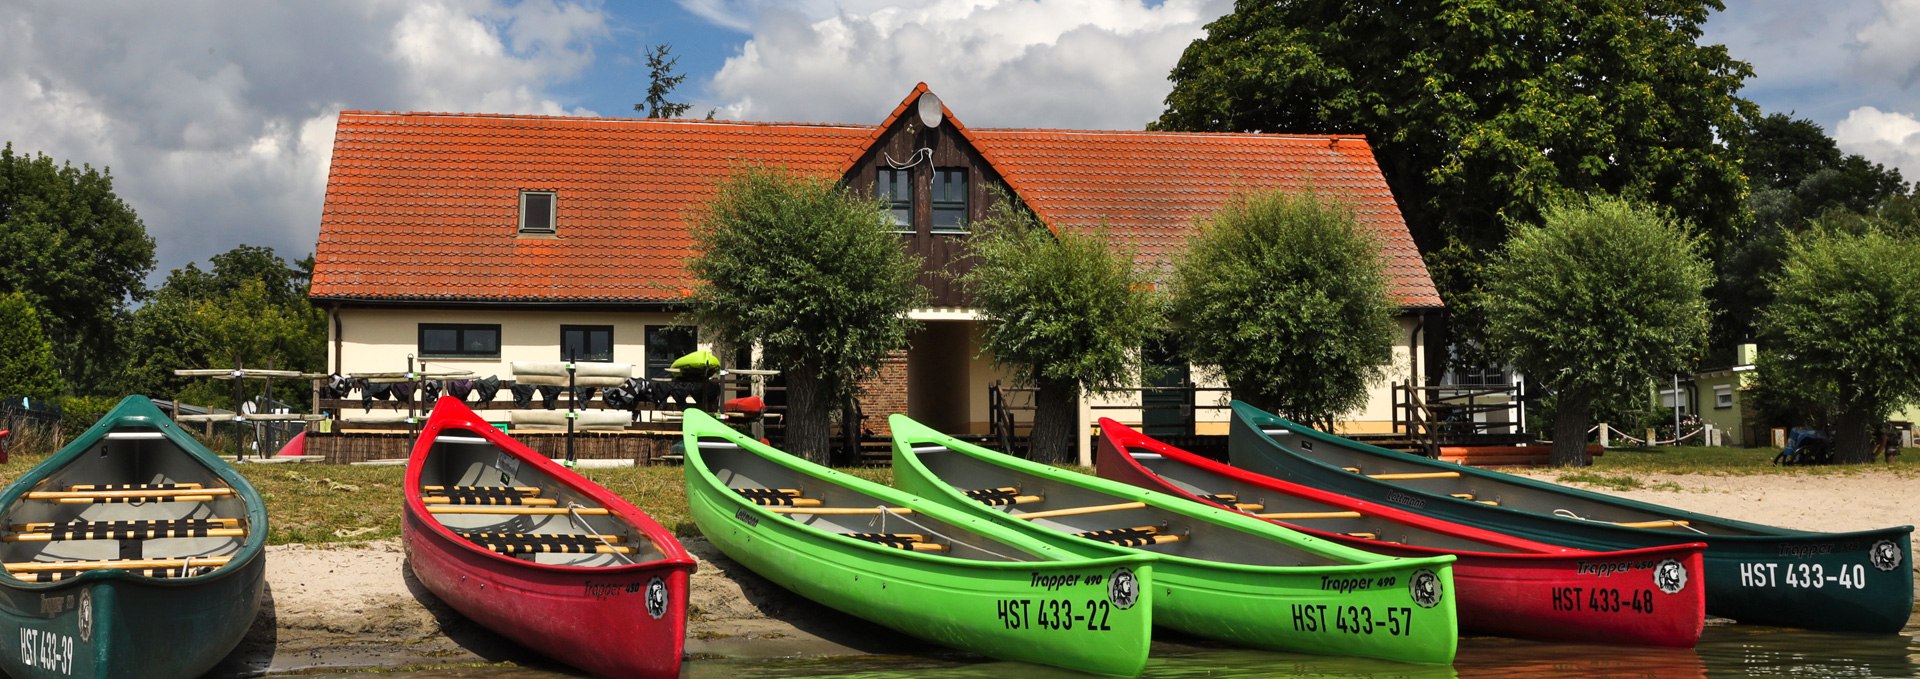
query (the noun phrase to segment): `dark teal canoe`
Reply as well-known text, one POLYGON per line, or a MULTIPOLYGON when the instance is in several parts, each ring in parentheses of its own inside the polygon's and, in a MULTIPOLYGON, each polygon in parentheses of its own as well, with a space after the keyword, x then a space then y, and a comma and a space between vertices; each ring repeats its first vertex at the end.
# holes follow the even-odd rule
POLYGON ((11 677, 195 677, 213 667, 236 646, 253 622, 261 602, 265 573, 264 542, 269 528, 261 498, 239 474, 198 443, 143 396, 130 396, 74 441, 7 487, 0 499, 0 562, 0 668, 11 677))
MULTIPOLYGON (((1710 516, 1392 451, 1323 433, 1235 401, 1228 449, 1233 466, 1434 517, 1549 543, 1595 550, 1620 550, 1690 542, 1706 542, 1705 577, 1708 613, 1742 622, 1822 630, 1894 633, 1905 627, 1912 611, 1911 526, 1845 533, 1799 531, 1710 516)), ((1614 605, 1572 597, 1580 605, 1614 605)))

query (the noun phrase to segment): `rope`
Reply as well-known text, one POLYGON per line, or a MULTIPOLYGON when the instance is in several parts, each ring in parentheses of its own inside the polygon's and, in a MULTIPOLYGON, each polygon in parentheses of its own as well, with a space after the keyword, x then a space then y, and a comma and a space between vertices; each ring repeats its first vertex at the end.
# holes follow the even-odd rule
MULTIPOLYGON (((579 525, 588 529, 595 539, 609 547, 616 547, 608 541, 597 530, 593 530, 591 526, 576 510, 583 507, 576 501, 570 501, 567 508, 569 514, 579 525)), ((612 553, 620 558, 630 565, 636 563, 633 559, 615 549, 612 553)))
MULTIPOLYGON (((1614 525, 1620 525, 1619 522, 1604 521, 1580 516, 1570 510, 1560 508, 1556 508, 1552 514, 1558 517, 1569 518, 1584 521, 1614 525)), ((1685 528, 1698 534, 1703 535, 1710 535, 1705 532, 1684 523, 1675 523, 1673 527, 1685 528)))
POLYGON ((946 540, 950 543, 965 546, 1000 558, 1010 562, 1019 562, 1025 560, 1007 556, 978 545, 959 540, 913 520, 908 515, 894 512, 893 508, 882 505, 877 505, 878 513, 879 532, 886 533, 886 519, 890 516, 898 518, 923 531, 946 540))
POLYGON ((1700 427, 1689 433, 1672 439, 1648 441, 1628 435, 1609 424, 1596 425, 1588 430, 1588 433, 1596 432, 1600 426, 1605 426, 1612 432, 1615 437, 1643 445, 1650 446, 1673 444, 1701 434, 1705 431, 1705 426, 1700 427))

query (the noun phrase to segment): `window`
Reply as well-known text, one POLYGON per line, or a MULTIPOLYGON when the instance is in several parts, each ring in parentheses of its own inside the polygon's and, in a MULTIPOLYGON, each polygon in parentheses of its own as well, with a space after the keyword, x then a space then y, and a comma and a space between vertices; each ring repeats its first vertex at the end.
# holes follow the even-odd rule
POLYGON ((876 196, 888 204, 893 224, 901 230, 913 230, 912 223, 913 203, 912 198, 911 173, 910 169, 898 169, 882 168, 877 171, 875 188, 876 196))
POLYGON ((968 210, 967 204, 968 192, 968 170, 964 168, 942 168, 936 170, 933 187, 932 208, 933 216, 932 229, 938 231, 964 231, 968 210))
POLYGON ((609 362, 613 360, 613 326, 596 326, 562 325, 560 340, 560 359, 564 361, 570 358, 579 361, 609 362))
POLYGON ((646 348, 645 357, 646 376, 650 378, 663 378, 672 376, 669 370, 673 362, 682 356, 697 350, 697 328, 693 326, 646 326, 645 331, 646 348))
POLYGON ((519 232, 523 234, 555 234, 556 194, 552 192, 522 191, 520 195, 520 213, 519 232))
POLYGON ((423 358, 466 359, 499 358, 500 354, 500 324, 419 324, 418 329, 418 355, 423 358))
POLYGON ((1715 408, 1720 409, 1731 408, 1734 404, 1732 385, 1718 385, 1714 387, 1715 403, 1715 408))

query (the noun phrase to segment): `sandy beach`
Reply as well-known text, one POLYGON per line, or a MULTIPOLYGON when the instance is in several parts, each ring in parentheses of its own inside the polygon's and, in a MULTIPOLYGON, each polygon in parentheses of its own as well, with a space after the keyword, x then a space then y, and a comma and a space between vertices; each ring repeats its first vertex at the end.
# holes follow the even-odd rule
MULTIPOLYGON (((269 603, 241 648, 217 671, 215 676, 508 661, 550 666, 525 650, 470 623, 432 598, 406 572, 402 547, 396 540, 357 544, 316 546, 288 545, 269 548, 269 603)), ((692 657, 745 659, 909 652, 925 645, 799 599, 750 573, 697 538, 685 543, 701 562, 693 583, 687 650, 692 657)), ((1707 513, 1801 529, 1837 531, 1920 523, 1920 503, 1913 497, 1920 480, 1881 469, 1843 475, 1782 474, 1749 476, 1651 475, 1637 477, 1645 488, 1611 493, 1707 513)), ((1557 472, 1528 472, 1528 476, 1553 480, 1557 472)))

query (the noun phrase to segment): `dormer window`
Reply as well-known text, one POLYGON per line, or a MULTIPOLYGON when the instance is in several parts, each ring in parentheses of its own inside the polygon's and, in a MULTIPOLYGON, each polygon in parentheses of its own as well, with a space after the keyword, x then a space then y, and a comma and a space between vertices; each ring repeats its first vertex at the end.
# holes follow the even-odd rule
POLYGON ((876 196, 887 204, 892 221, 897 230, 912 231, 913 193, 910 178, 912 169, 902 169, 880 168, 877 172, 875 188, 876 196))
POLYGON ((964 168, 940 168, 935 170, 931 202, 933 231, 959 232, 965 229, 968 212, 968 170, 964 168))
POLYGON ((555 233, 556 193, 549 191, 522 191, 520 195, 519 233, 523 235, 550 235, 555 233))

